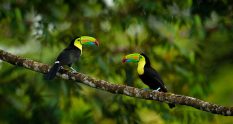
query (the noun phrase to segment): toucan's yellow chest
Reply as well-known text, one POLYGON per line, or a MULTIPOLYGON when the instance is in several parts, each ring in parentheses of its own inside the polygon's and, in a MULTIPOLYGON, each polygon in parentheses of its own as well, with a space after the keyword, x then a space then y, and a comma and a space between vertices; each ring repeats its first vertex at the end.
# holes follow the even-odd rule
POLYGON ((138 64, 137 71, 139 75, 145 74, 144 73, 144 69, 145 63, 146 65, 145 58, 143 57, 139 60, 138 64))
POLYGON ((82 55, 82 45, 79 41, 75 41, 74 43, 74 47, 75 46, 79 49, 80 49, 82 55))

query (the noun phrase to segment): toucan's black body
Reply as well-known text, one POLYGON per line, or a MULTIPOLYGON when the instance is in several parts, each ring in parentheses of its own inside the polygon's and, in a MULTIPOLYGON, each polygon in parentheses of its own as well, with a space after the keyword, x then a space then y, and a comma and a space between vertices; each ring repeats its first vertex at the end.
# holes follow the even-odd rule
MULTIPOLYGON (((141 53, 142 56, 144 56, 146 63, 144 67, 144 73, 141 75, 139 75, 140 79, 147 85, 148 85, 150 89, 156 90, 159 89, 158 91, 163 92, 167 92, 167 90, 165 86, 164 87, 164 83, 161 78, 157 71, 151 67, 150 61, 148 57, 145 54, 141 53)), ((169 104, 170 109, 171 108, 175 107, 175 105, 173 104, 169 104)))
POLYGON ((81 54, 81 50, 78 48, 74 46, 74 43, 75 39, 74 39, 67 48, 64 49, 59 55, 56 60, 54 65, 51 68, 47 74, 45 75, 45 79, 50 80, 54 78, 61 67, 62 66, 66 65, 70 67, 71 67, 72 64, 76 62, 79 58, 81 54))

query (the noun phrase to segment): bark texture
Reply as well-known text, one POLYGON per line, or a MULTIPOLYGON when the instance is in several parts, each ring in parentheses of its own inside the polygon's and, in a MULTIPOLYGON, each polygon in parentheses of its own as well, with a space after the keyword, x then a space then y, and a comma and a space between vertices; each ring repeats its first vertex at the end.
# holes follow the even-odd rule
MULTIPOLYGON (((147 91, 129 86, 123 85, 114 84, 103 80, 99 80, 86 75, 81 73, 74 73, 70 72, 67 70, 61 69, 57 75, 63 79, 72 80, 75 82, 80 82, 94 88, 100 89, 109 92, 116 94, 121 94, 137 98, 145 99, 149 100, 153 100, 161 102, 171 103, 176 104, 190 106, 195 108, 201 110, 215 114, 218 114, 226 116, 233 116, 233 107, 227 107, 211 103, 192 97, 170 93, 166 93, 153 91, 147 91)), ((49 69, 49 65, 45 64, 35 61, 18 56, 12 54, 2 50, 0 50, 0 59, 3 61, 10 63, 10 64, 22 67, 38 72, 43 73, 47 73, 49 69)))

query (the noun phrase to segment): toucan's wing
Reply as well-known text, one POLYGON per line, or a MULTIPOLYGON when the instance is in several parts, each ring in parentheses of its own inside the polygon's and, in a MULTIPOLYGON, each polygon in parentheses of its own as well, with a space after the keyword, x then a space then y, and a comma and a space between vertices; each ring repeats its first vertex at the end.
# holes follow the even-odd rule
POLYGON ((146 75, 147 75, 149 79, 153 81, 153 83, 155 83, 161 87, 162 91, 167 92, 167 90, 165 86, 164 87, 164 82, 162 80, 160 76, 156 70, 152 68, 145 68, 145 70, 144 70, 146 75))
POLYGON ((70 65, 76 61, 77 60, 78 60, 81 54, 81 50, 77 49, 69 49, 67 48, 65 49, 61 52, 57 58, 58 59, 56 60, 61 62, 61 65, 70 65))

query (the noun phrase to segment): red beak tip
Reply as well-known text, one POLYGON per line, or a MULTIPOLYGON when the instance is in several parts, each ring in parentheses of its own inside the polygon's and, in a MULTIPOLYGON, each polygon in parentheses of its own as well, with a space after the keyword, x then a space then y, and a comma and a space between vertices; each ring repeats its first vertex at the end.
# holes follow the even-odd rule
POLYGON ((125 63, 126 62, 126 58, 125 57, 122 59, 122 63, 125 63))
POLYGON ((98 47, 99 46, 99 42, 100 41, 96 40, 95 43, 98 47))

